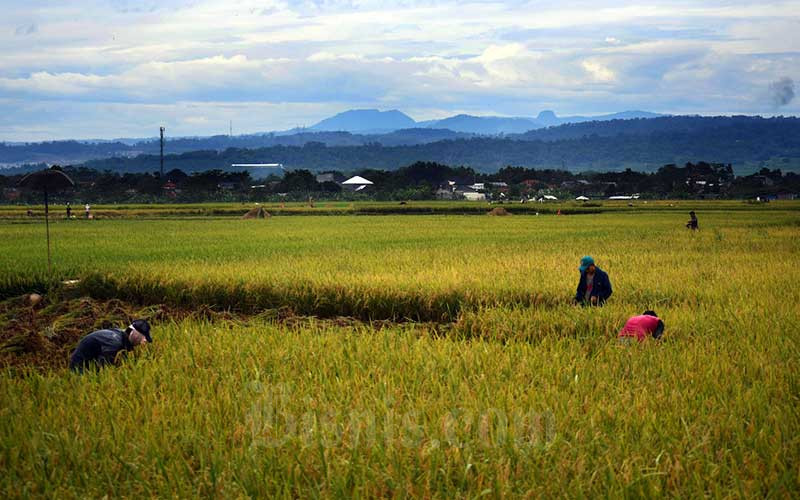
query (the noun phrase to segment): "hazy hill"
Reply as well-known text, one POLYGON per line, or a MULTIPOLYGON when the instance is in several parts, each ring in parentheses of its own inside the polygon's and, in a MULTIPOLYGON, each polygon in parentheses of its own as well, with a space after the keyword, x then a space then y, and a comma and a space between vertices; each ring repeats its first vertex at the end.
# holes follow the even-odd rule
MULTIPOLYGON (((353 134, 346 132, 308 132, 287 136, 273 134, 235 137, 221 136, 202 139, 178 139, 167 143, 168 167, 191 171, 213 168, 228 169, 231 163, 280 162, 288 168, 353 170, 361 168, 395 169, 418 161, 431 161, 451 165, 467 165, 483 171, 492 171, 507 165, 544 168, 615 170, 628 167, 643 170, 655 168, 665 164, 701 161, 731 163, 738 169, 757 169, 769 163, 771 167, 792 171, 800 171, 800 118, 791 118, 673 116, 648 119, 597 121, 563 125, 504 136, 479 136, 439 129, 411 128, 384 134, 353 134)), ((46 143, 35 145, 0 145, 0 157, 11 158, 34 154, 40 157, 51 157, 66 152, 78 157, 97 155, 86 163, 98 169, 110 168, 128 171, 158 170, 158 141, 152 141, 129 146, 122 144, 86 144, 69 141, 62 143, 46 143), (120 148, 111 155, 108 148, 120 148)))
MULTIPOLYGON (((605 137, 620 135, 644 135, 665 132, 673 132, 696 133, 710 129, 743 128, 749 131, 746 133, 754 137, 763 133, 762 128, 781 123, 790 124, 795 122, 798 118, 768 118, 745 116, 724 116, 710 117, 688 116, 666 116, 646 119, 642 118, 634 119, 614 119, 606 121, 587 121, 576 123, 570 123, 559 126, 529 131, 512 137, 523 140, 543 140, 548 141, 586 137, 594 135, 605 137)), ((741 136, 741 131, 731 131, 741 136)))
POLYGON ((577 123, 591 121, 604 121, 622 119, 652 118, 663 116, 655 113, 640 111, 629 111, 592 117, 580 116, 573 116, 559 117, 553 111, 547 110, 539 113, 536 118, 518 117, 474 116, 463 114, 440 120, 424 122, 425 127, 442 128, 468 133, 488 135, 513 134, 571 123, 577 123))
POLYGON ((477 134, 490 135, 494 135, 512 133, 522 133, 542 126, 535 121, 528 118, 481 117, 462 114, 441 120, 430 122, 427 126, 431 128, 448 129, 453 131, 477 134))
POLYGON ((382 111, 373 109, 365 110, 350 110, 325 119, 309 128, 316 131, 341 131, 366 133, 387 132, 415 127, 416 123, 413 119, 398 110, 382 111))
MULTIPOLYGON (((603 171, 630 168, 643 171, 651 171, 669 163, 681 164, 700 161, 731 163, 737 174, 753 172, 769 161, 772 166, 788 171, 800 171, 800 118, 758 118, 744 117, 690 118, 676 124, 664 117, 661 127, 649 125, 652 120, 611 121, 611 130, 604 134, 590 133, 597 125, 587 123, 579 136, 569 127, 572 136, 552 139, 535 137, 530 133, 515 137, 477 137, 409 145, 386 146, 375 142, 350 146, 327 146, 320 142, 309 142, 302 146, 276 146, 254 149, 233 148, 222 151, 199 151, 167 156, 166 169, 178 168, 187 172, 212 169, 229 169, 232 163, 278 162, 291 169, 328 170, 350 171, 368 168, 392 170, 420 161, 469 166, 484 172, 491 172, 508 165, 536 168, 562 168, 574 171, 596 170, 603 171)), ((158 155, 147 155, 136 158, 116 158, 89 161, 86 165, 99 170, 142 171, 158 170, 158 155)), ((562 127, 547 130, 553 133, 562 127)))
MULTIPOLYGON (((342 146, 366 144, 376 142, 385 145, 414 145, 446 139, 468 138, 474 135, 491 135, 516 134, 566 123, 623 118, 650 117, 653 113, 630 111, 597 117, 557 117, 553 111, 543 111, 535 118, 458 115, 440 120, 417 122, 399 111, 351 110, 326 119, 310 128, 297 128, 289 131, 269 132, 235 136, 221 135, 206 137, 167 137, 165 150, 169 153, 180 153, 199 150, 223 150, 229 148, 260 148, 281 145, 301 145, 311 142, 321 142, 329 146, 342 146)), ((87 141, 58 141, 35 143, 0 143, 0 165, 43 162, 67 164, 78 163, 93 159, 121 156, 127 157, 159 152, 159 140, 155 138, 132 139, 127 138, 108 141, 99 139, 87 141)), ((581 132, 567 132, 568 135, 581 132)))

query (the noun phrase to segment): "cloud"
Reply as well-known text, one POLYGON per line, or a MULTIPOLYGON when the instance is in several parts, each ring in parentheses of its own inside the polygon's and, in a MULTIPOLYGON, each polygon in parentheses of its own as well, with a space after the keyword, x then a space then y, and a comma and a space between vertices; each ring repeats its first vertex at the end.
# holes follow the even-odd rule
POLYGON ((31 24, 19 26, 15 29, 15 36, 25 36, 34 34, 38 31, 38 27, 35 23, 31 23, 31 24))
POLYGON ((587 60, 582 62, 582 66, 587 73, 589 73, 594 80, 600 82, 613 82, 616 78, 616 74, 605 65, 597 61, 587 60))
MULTIPOLYGON (((25 140, 24 129, 10 123, 18 118, 33 132, 64 126, 67 133, 102 120, 99 109, 116 106, 132 117, 131 126, 148 121, 137 118, 155 112, 171 113, 200 130, 211 127, 226 102, 238 111, 245 101, 265 113, 264 122, 276 128, 307 124, 348 108, 385 107, 414 111, 417 119, 462 112, 535 116, 542 109, 554 109, 560 114, 589 114, 637 108, 666 112, 713 112, 767 113, 775 110, 765 95, 778 74, 795 81, 800 77, 800 20, 795 1, 769 0, 759 6, 739 0, 653 0, 643 4, 620 0, 571 0, 559 4, 521 0, 405 0, 400 4, 387 0, 239 0, 230 3, 211 0, 79 0, 56 3, 45 0, 0 0, 5 13, 0 22, 0 95, 14 102, 3 107, 8 125, 0 131, 0 139, 25 140), (43 109, 58 101, 66 120, 53 120, 52 114, 26 115, 27 109, 43 109), (184 111, 175 103, 193 103, 195 111, 184 111)), ((796 100, 788 99, 785 84, 783 112, 800 112, 796 100)))
POLYGON ((794 85, 794 81, 790 78, 784 77, 772 83, 769 85, 772 103, 776 107, 788 105, 792 101, 795 96, 794 85))
POLYGON ((365 61, 365 56, 361 54, 338 54, 325 51, 321 51, 310 55, 307 59, 308 62, 320 62, 343 61, 365 61))

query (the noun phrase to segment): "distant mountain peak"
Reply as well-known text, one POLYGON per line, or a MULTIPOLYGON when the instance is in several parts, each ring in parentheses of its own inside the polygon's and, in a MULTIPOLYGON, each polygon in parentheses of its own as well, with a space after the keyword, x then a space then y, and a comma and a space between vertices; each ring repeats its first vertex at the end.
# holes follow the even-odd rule
POLYGON ((493 135, 515 133, 523 133, 529 130, 556 126, 568 123, 577 123, 589 121, 604 121, 618 119, 653 118, 661 115, 644 111, 628 111, 598 116, 558 116, 553 110, 542 110, 535 118, 525 117, 478 116, 462 113, 442 119, 417 122, 404 113, 396 109, 383 111, 376 109, 354 109, 339 113, 310 127, 309 130, 316 132, 334 132, 341 131, 359 134, 371 134, 392 132, 398 130, 424 127, 425 128, 448 129, 455 132, 472 134, 493 135))
POLYGON ((519 117, 479 116, 464 114, 460 114, 447 118, 431 122, 426 125, 431 128, 449 129, 457 132, 490 135, 513 133, 522 133, 532 129, 538 128, 537 122, 529 118, 519 117))
POLYGON ((406 128, 412 128, 416 126, 416 122, 407 115, 396 109, 384 111, 376 109, 358 109, 343 112, 321 121, 309 128, 314 130, 323 131, 373 132, 380 131, 389 131, 406 128))

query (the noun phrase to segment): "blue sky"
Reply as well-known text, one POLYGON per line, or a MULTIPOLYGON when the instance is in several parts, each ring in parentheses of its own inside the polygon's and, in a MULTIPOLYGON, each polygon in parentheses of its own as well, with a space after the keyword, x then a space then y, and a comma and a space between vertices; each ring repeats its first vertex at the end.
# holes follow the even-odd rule
POLYGON ((633 109, 670 113, 800 115, 800 98, 788 99, 787 82, 796 82, 795 91, 800 93, 800 2, 688 1, 653 2, 591 1, 565 2, 525 1, 275 1, 133 0, 0 1, 0 140, 10 141, 154 136, 162 124, 171 136, 227 133, 230 120, 236 133, 276 130, 311 124, 332 114, 354 108, 400 109, 419 121, 457 114, 534 116, 543 108, 562 114, 598 114, 633 109))

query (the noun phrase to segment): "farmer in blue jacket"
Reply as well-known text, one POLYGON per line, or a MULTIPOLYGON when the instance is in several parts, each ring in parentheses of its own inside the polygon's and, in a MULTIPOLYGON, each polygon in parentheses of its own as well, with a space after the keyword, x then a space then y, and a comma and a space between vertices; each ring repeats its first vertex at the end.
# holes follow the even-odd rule
POLYGON ((82 338, 77 347, 71 356, 69 366, 70 370, 81 373, 88 368, 98 368, 115 362, 118 353, 122 351, 131 351, 137 346, 152 342, 149 323, 142 319, 134 320, 124 331, 119 329, 106 329, 93 332, 82 338))
POLYGON ((602 306, 612 293, 612 287, 607 274, 595 265, 595 262, 591 256, 584 256, 581 260, 579 269, 581 274, 574 302, 584 305, 602 306))

